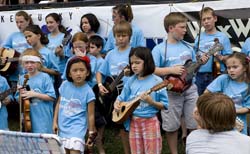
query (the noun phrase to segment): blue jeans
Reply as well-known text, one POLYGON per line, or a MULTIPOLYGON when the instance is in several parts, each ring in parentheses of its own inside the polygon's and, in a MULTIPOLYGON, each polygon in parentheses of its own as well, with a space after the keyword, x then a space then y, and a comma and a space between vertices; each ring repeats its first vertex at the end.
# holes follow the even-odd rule
POLYGON ((197 72, 196 76, 196 80, 195 82, 197 86, 198 90, 198 94, 200 95, 204 92, 206 88, 213 80, 213 74, 209 72, 197 72))

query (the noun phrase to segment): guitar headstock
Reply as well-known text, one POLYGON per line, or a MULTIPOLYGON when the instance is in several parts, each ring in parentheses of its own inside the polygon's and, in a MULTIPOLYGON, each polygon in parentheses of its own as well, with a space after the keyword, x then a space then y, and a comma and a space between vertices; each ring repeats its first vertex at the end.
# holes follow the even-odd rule
POLYGON ((208 54, 211 55, 215 54, 215 53, 220 51, 224 49, 223 45, 220 43, 218 38, 215 38, 214 41, 215 43, 214 44, 209 50, 208 54))
POLYGON ((71 40, 72 36, 69 32, 63 39, 62 42, 61 47, 62 45, 62 47, 67 45, 71 40))
POLYGON ((235 125, 235 129, 239 131, 240 133, 244 128, 244 123, 240 118, 236 117, 235 125))

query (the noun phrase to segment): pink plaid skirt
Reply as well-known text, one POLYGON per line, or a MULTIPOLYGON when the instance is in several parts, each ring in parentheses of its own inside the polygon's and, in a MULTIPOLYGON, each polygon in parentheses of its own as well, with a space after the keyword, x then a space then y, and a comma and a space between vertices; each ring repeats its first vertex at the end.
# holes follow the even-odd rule
POLYGON ((129 140, 132 154, 161 154, 162 146, 162 139, 160 131, 160 124, 157 117, 155 116, 151 118, 145 118, 135 117, 133 116, 131 121, 129 135, 129 140))

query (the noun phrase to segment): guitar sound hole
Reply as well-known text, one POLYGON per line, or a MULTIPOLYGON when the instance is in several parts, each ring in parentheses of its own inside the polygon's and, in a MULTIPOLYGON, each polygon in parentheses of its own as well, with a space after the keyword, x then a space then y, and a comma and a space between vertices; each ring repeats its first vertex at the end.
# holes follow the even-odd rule
POLYGON ((125 106, 122 106, 121 108, 121 112, 124 112, 125 110, 125 106))

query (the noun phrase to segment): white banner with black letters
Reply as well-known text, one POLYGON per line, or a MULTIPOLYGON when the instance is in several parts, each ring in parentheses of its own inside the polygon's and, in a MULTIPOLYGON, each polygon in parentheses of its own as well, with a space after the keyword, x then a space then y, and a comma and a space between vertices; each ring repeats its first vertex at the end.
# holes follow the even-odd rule
MULTIPOLYGON (((203 2, 183 3, 164 4, 150 5, 132 5, 134 16, 133 23, 139 26, 142 30, 144 34, 148 47, 152 48, 156 44, 162 41, 167 35, 164 29, 163 22, 164 17, 170 12, 183 12, 190 20, 188 23, 189 30, 188 35, 185 39, 190 42, 193 42, 193 38, 195 38, 198 32, 199 27, 198 24, 198 13, 201 9, 203 4, 216 10, 216 14, 218 15, 218 21, 216 25, 217 29, 225 33, 229 37, 231 42, 235 45, 240 47, 247 37, 250 36, 249 32, 250 30, 250 24, 249 20, 250 16, 250 5, 249 0, 223 0, 221 1, 211 1, 203 2)), ((78 7, 66 8, 48 9, 26 10, 25 11, 32 15, 32 18, 35 24, 42 26, 46 25, 45 19, 46 15, 53 12, 61 14, 63 19, 62 23, 68 30, 72 30, 72 34, 80 30, 79 26, 81 16, 87 13, 91 13, 95 14, 98 18, 100 22, 101 26, 99 32, 102 36, 106 37, 111 29, 113 24, 112 17, 112 6, 95 6, 91 7, 87 7, 78 7)), ((0 41, 3 42, 7 38, 9 34, 18 30, 15 24, 15 13, 18 11, 2 11, 0 14, 0 41)))

